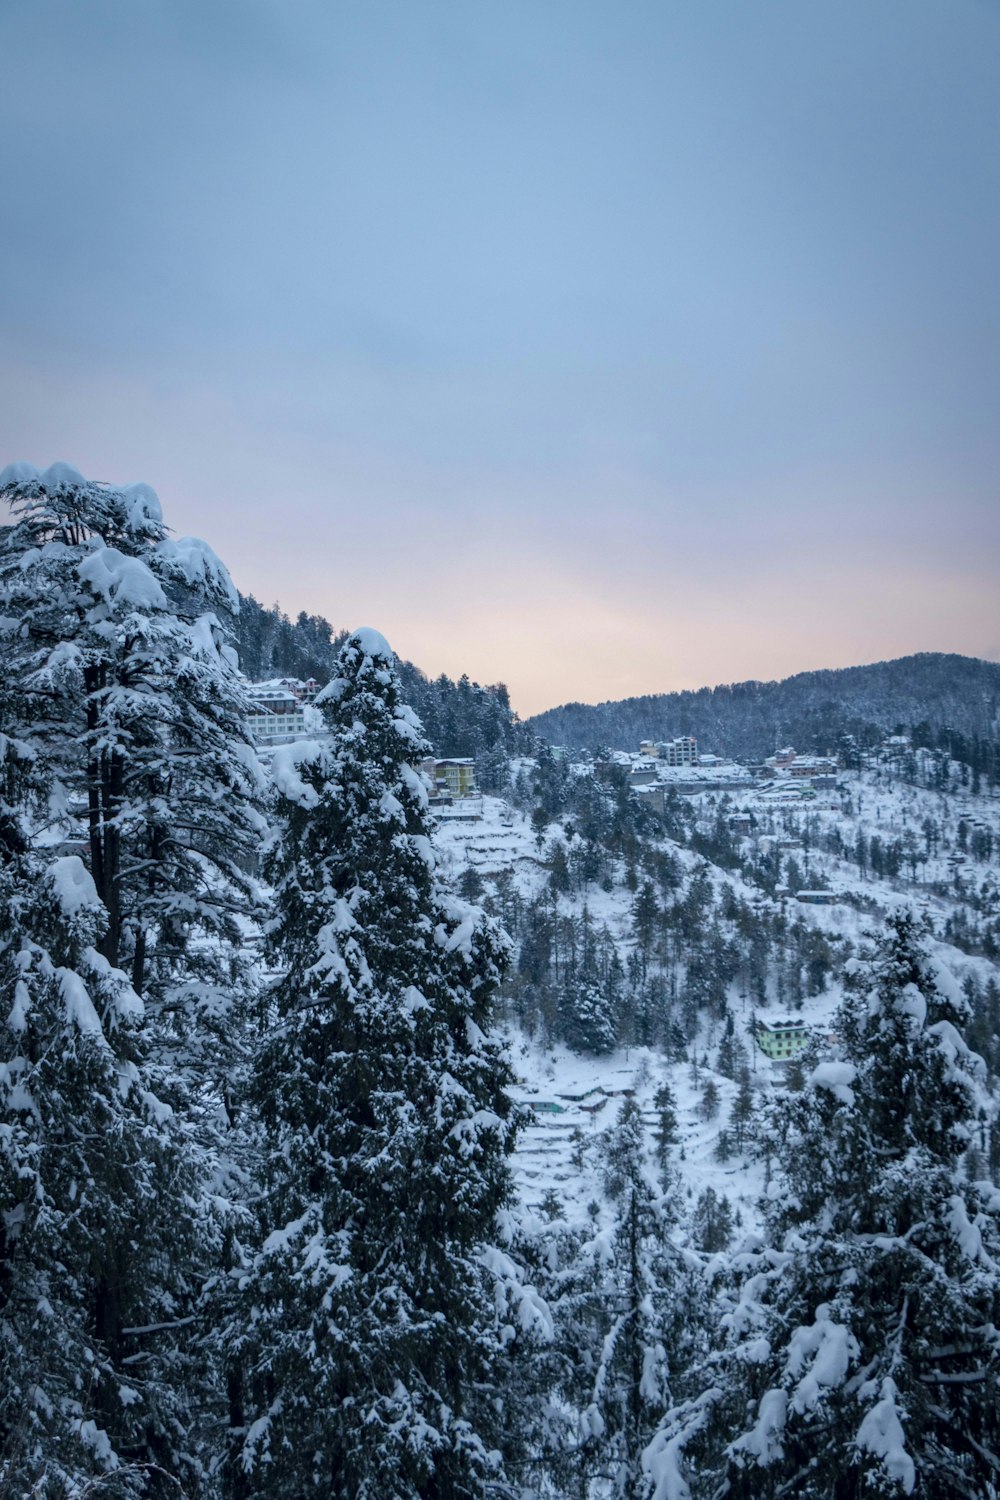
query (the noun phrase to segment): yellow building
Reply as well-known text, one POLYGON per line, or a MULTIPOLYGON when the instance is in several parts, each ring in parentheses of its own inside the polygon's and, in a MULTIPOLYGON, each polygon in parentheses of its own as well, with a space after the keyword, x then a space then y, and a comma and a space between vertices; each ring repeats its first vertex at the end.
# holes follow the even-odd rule
POLYGON ((435 761, 435 778, 438 786, 454 799, 459 799, 479 795, 475 780, 474 760, 470 758, 452 758, 435 761))

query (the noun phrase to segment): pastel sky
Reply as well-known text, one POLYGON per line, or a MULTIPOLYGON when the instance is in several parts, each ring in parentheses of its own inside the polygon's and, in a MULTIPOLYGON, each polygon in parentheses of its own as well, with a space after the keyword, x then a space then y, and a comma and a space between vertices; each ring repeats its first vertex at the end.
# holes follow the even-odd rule
POLYGON ((152 483, 175 530, 205 536, 245 592, 349 626, 373 624, 424 670, 507 682, 519 711, 944 649, 1000 659, 1000 7, 987 0, 1 0, 0 9, 0 462, 69 460, 93 478, 152 483))

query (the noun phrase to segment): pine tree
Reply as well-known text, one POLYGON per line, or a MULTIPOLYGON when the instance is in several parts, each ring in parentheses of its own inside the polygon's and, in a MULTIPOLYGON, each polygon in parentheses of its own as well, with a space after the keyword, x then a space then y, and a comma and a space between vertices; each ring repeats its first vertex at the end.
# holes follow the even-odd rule
POLYGON ((714 1159, 721 1163, 726 1163, 731 1159, 734 1149, 732 1138, 728 1130, 724 1129, 719 1132, 713 1153, 714 1159))
POLYGON ((602 1467, 609 1468, 614 1492, 626 1497, 638 1494, 640 1454, 649 1435, 647 1430, 665 1391, 667 1329, 661 1312, 665 1278, 653 1268, 651 1251, 655 1248, 661 1258, 666 1247, 665 1225, 658 1214, 656 1200, 643 1175, 642 1117, 634 1099, 627 1099, 608 1141, 608 1192, 619 1208, 612 1244, 611 1321, 604 1338, 592 1395, 603 1425, 602 1467), (654 1296, 660 1305, 654 1310, 654 1296))
POLYGON ((699 1197, 692 1216, 691 1227, 692 1240, 697 1249, 709 1255, 727 1249, 733 1234, 733 1220, 731 1206, 725 1194, 720 1200, 712 1187, 707 1187, 699 1197))
POLYGON ((654 1128, 654 1136, 656 1155, 661 1171, 666 1172, 669 1166, 670 1154, 678 1139, 679 1132, 675 1098, 668 1078, 665 1077, 658 1087, 654 1096, 654 1104, 656 1112, 656 1124, 654 1128))
POLYGON ((641 1456, 652 1435, 667 1392, 680 1389, 680 1377, 691 1354, 694 1331, 692 1312, 696 1284, 683 1254, 671 1243, 670 1230, 676 1218, 672 1183, 668 1177, 666 1193, 655 1188, 647 1177, 641 1108, 633 1097, 625 1100, 617 1123, 607 1132, 605 1144, 605 1186, 616 1216, 603 1260, 601 1337, 585 1420, 591 1431, 599 1431, 601 1440, 596 1455, 596 1472, 610 1481, 610 1492, 627 1500, 642 1493, 641 1456))
POLYGON ((234 1379, 242 1370, 248 1423, 231 1487, 257 1496, 341 1495, 382 1500, 479 1495, 502 1478, 500 1450, 516 1436, 505 1428, 497 1308, 511 1265, 493 1243, 512 1191, 508 1163, 515 1128, 506 1063, 488 1033, 491 1000, 505 956, 496 928, 478 912, 448 897, 436 871, 422 782, 408 764, 426 752, 418 722, 401 701, 390 649, 376 632, 365 630, 346 639, 335 678, 318 698, 328 735, 279 750, 273 759, 281 839, 269 864, 278 908, 270 949, 283 970, 251 1087, 266 1133, 266 1180, 261 1205, 263 1244, 246 1282, 247 1334, 233 1350, 234 1379))
MULTIPOLYGON (((600 1420, 591 1420, 590 1399, 603 1333, 602 1261, 595 1249, 594 1223, 569 1225, 562 1215, 540 1224, 527 1248, 535 1282, 540 1288, 553 1319, 552 1338, 530 1364, 524 1390, 535 1393, 525 1430, 533 1462, 526 1494, 552 1496, 586 1494, 592 1468, 601 1449, 600 1420)), ((576 1155, 583 1166, 583 1140, 576 1155)), ((599 1205, 593 1202, 590 1214, 599 1213, 599 1205)))
POLYGON ((686 1365, 697 1343, 699 1323, 695 1315, 699 1279, 689 1257, 674 1246, 669 1235, 676 1218, 674 1175, 665 1171, 663 1190, 654 1186, 648 1171, 640 1106, 628 1097, 615 1124, 596 1142, 605 1202, 591 1204, 587 1225, 547 1225, 542 1237, 542 1283, 555 1322, 554 1342, 543 1362, 548 1375, 547 1440, 541 1446, 542 1470, 528 1494, 636 1496, 642 1492, 641 1455, 652 1434, 666 1393, 681 1394, 686 1365))
POLYGON ((617 1044, 622 982, 620 965, 616 962, 600 963, 598 941, 589 913, 585 908, 572 934, 578 950, 574 959, 567 964, 565 977, 559 991, 559 1028, 561 1037, 572 1049, 586 1053, 601 1054, 611 1052, 617 1044))
POLYGON ((651 881, 646 879, 640 887, 632 904, 631 920, 637 946, 635 951, 641 956, 641 976, 645 977, 654 942, 657 926, 661 914, 654 887, 651 881))
POLYGON ((484 891, 484 883, 479 872, 472 863, 468 862, 460 875, 457 886, 460 895, 465 899, 472 902, 478 901, 484 891))
POLYGON ((894 915, 884 939, 855 973, 838 1022, 845 1058, 815 1067, 802 1094, 787 1101, 775 1135, 781 1175, 768 1201, 767 1226, 771 1247, 742 1258, 742 1277, 729 1309, 724 1345, 705 1370, 702 1396, 672 1411, 647 1456, 656 1496, 693 1493, 834 1500, 915 1494, 950 1500, 995 1496, 1000 1476, 1000 1355, 995 1329, 1000 1313, 1000 1246, 991 1193, 967 1181, 959 1169, 985 1070, 959 1034, 966 1006, 960 989, 920 939, 911 916, 894 915), (695 1466, 682 1473, 685 1449, 695 1466))
POLYGON ((567 980, 561 989, 559 1003, 559 1028, 562 1039, 575 1051, 598 1055, 607 1054, 614 1050, 617 1039, 615 1018, 605 989, 597 975, 590 974, 567 980))
POLYGON ((723 1037, 719 1047, 716 1064, 716 1071, 723 1076, 732 1080, 736 1078, 738 1064, 737 1055, 738 1044, 735 1035, 733 1016, 731 1012, 727 1012, 723 1037))
POLYGON ((85 858, 107 916, 99 950, 111 965, 125 968, 156 1020, 159 1047, 172 1050, 176 1069, 199 1072, 210 1089, 223 1091, 237 1028, 233 1000, 244 988, 233 980, 246 933, 240 922, 256 905, 252 871, 265 824, 259 807, 260 769, 245 723, 245 703, 227 638, 239 600, 224 567, 203 542, 168 537, 156 494, 144 484, 118 489, 88 481, 66 464, 41 472, 19 463, 0 473, 0 494, 10 505, 15 524, 0 531, 0 611, 12 622, 4 636, 4 665, 12 691, 6 730, 27 740, 44 759, 53 781, 50 816, 85 858))
POLYGON ((195 1405, 207 1392, 198 1371, 191 1267, 203 1255, 214 1228, 198 1215, 196 1149, 166 1101, 168 1080, 150 1063, 151 1037, 141 1001, 127 980, 98 951, 109 920, 90 874, 75 854, 46 863, 31 851, 22 809, 27 796, 45 791, 44 776, 31 749, 0 734, 0 782, 8 793, 0 810, 0 988, 4 997, 4 1023, 0 1031, 0 1494, 53 1497, 95 1489, 119 1496, 194 1492, 201 1487, 206 1459, 195 1405))
POLYGON ((557 894, 565 894, 569 891, 571 882, 569 862, 565 843, 561 838, 557 838, 553 843, 548 855, 550 889, 557 894))
POLYGON ((720 1102, 719 1091, 714 1079, 708 1078, 704 1085, 699 1106, 699 1113, 703 1121, 709 1122, 718 1116, 720 1102))
MULTIPOLYGON (((98 1457, 138 1475, 150 1462, 189 1485, 203 1444, 190 1413, 210 1419, 219 1403, 200 1315, 203 1284, 218 1264, 225 1179, 216 1146, 239 1037, 243 926, 255 898, 251 869, 264 821, 255 804, 260 771, 242 720, 242 699, 222 622, 237 598, 224 569, 204 543, 167 537, 155 493, 142 485, 120 490, 87 481, 69 466, 14 465, 0 473, 0 493, 11 506, 13 525, 0 529, 0 688, 7 741, 37 774, 7 788, 21 843, 9 860, 8 963, 25 962, 30 1006, 24 1028, 9 1027, 7 1068, 31 1068, 40 1099, 30 1149, 38 1157, 37 1201, 46 1205, 17 1235, 16 1256, 26 1267, 49 1255, 47 1305, 74 1308, 78 1390, 90 1390, 101 1410, 78 1420, 105 1426, 98 1457), (53 899, 45 864, 30 851, 40 833, 74 850, 58 879, 87 891, 67 916, 53 899), (51 1171, 64 1131, 81 1145, 72 1176, 51 1171), (49 1230, 63 1220, 73 1262, 58 1259, 49 1230), (114 1381, 124 1359, 132 1372, 119 1399, 114 1381), (66 1024, 85 1016, 84 1040, 66 1024), (80 1001, 72 1012, 65 987, 80 1001)), ((3 1100, 22 1134, 29 1124, 14 1086, 3 1100)), ((68 1409, 53 1404, 51 1418, 58 1426, 68 1409)))
POLYGON ((739 1087, 730 1112, 729 1129, 737 1151, 744 1150, 753 1119, 754 1107, 750 1070, 745 1065, 741 1070, 739 1078, 739 1087))

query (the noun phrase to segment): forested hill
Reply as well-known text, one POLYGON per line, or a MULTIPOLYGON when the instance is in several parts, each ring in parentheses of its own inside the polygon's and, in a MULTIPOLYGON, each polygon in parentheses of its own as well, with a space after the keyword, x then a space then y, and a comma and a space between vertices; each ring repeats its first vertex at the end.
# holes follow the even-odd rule
MULTIPOLYGON (((456 682, 444 675, 432 680, 412 663, 401 661, 397 664, 405 698, 418 714, 437 755, 479 757, 499 749, 509 754, 530 748, 530 736, 512 711, 505 684, 482 686, 464 676, 456 682)), ((334 663, 347 632, 336 633, 324 617, 300 612, 294 621, 276 605, 268 608, 251 596, 241 595, 236 641, 242 671, 253 681, 285 676, 326 682, 333 675, 334 663)))
POLYGON ((526 725, 551 743, 584 748, 635 748, 642 739, 666 740, 686 733, 696 736, 703 751, 741 757, 762 757, 789 743, 802 750, 833 750, 842 735, 853 734, 863 743, 894 728, 924 726, 924 737, 936 741, 945 728, 967 739, 992 741, 1000 737, 1000 664, 953 654, 925 653, 865 666, 801 673, 779 682, 748 681, 697 690, 645 696, 594 705, 570 703, 531 718, 526 725))

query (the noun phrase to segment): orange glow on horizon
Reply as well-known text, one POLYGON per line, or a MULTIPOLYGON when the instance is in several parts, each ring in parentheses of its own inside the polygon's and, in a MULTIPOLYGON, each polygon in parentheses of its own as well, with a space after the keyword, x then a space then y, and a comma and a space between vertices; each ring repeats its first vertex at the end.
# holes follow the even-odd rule
MULTIPOLYGON (((428 675, 467 676, 484 684, 505 682, 514 708, 523 718, 570 701, 591 703, 755 679, 780 679, 799 672, 853 666, 930 650, 996 658, 997 626, 994 589, 988 576, 928 577, 917 570, 887 578, 873 568, 855 574, 780 580, 764 576, 728 582, 724 593, 702 598, 695 583, 671 587, 670 596, 623 591, 607 579, 594 583, 555 572, 542 577, 531 568, 507 590, 463 588, 452 598, 437 579, 436 608, 416 612, 413 595, 401 585, 373 592, 357 585, 340 592, 337 627, 371 623, 383 632, 399 655, 414 662, 428 675)), ((330 617, 321 595, 289 603, 330 617)))

